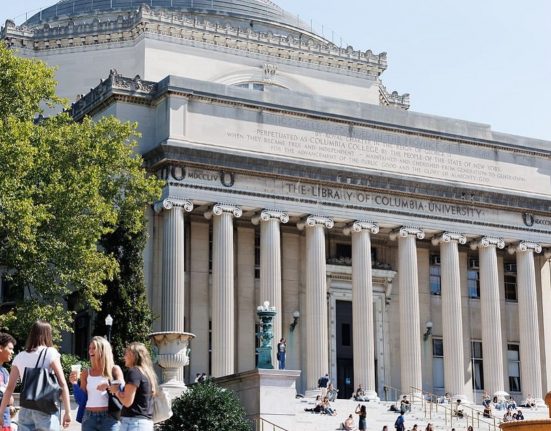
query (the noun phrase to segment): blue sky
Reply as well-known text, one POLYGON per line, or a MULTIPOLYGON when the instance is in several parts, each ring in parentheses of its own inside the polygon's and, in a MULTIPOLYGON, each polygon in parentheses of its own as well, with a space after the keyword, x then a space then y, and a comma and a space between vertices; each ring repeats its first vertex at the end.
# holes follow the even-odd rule
MULTIPOLYGON (((411 93, 411 110, 437 115, 490 124, 494 130, 543 139, 551 140, 551 1, 547 0, 411 0, 341 0, 337 1, 317 0, 274 0, 278 5, 309 23, 319 32, 338 44, 351 45, 356 49, 388 52, 388 69, 381 77, 390 91, 411 93)), ((56 2, 49 0, 28 0, 13 2, 4 0, 0 12, 2 26, 6 18, 15 17, 18 24, 24 20, 26 11, 37 11, 56 2)))

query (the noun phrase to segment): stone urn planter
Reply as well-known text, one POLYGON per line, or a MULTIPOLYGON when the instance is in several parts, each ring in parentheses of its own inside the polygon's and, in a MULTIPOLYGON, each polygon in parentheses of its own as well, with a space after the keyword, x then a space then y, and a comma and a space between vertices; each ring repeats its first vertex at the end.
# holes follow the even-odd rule
POLYGON ((193 334, 184 332, 165 331, 148 334, 157 350, 156 362, 162 369, 161 387, 169 392, 173 399, 181 394, 187 389, 183 377, 183 367, 189 364, 189 341, 196 336, 193 334))

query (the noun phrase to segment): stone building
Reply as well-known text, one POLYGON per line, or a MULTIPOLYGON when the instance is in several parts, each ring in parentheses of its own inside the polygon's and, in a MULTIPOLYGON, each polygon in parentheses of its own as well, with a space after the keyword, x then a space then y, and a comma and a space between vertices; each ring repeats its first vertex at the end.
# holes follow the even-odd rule
MULTIPOLYGON (((425 390, 479 400, 483 390, 522 398, 530 394, 538 398, 551 387, 551 314, 551 270, 546 247, 551 247, 551 143, 493 131, 488 125, 409 112, 409 96, 387 91, 380 77, 387 67, 386 54, 338 47, 268 0, 147 0, 62 0, 18 26, 7 20, 1 37, 22 56, 36 57, 58 67, 59 94, 74 100, 74 117, 114 115, 123 120, 138 121, 142 137, 138 146, 149 170, 167 181, 162 198, 148 209, 149 241, 144 255, 149 301, 158 318, 155 329, 194 332, 189 372, 222 376, 255 368, 256 306, 266 300, 277 307, 276 336, 288 338, 288 368, 303 370, 298 388, 302 391, 314 388, 319 376, 328 372, 346 398, 360 382, 373 397, 385 398, 385 388, 425 390)), ((81 324, 75 338, 86 339, 86 324, 81 324)))

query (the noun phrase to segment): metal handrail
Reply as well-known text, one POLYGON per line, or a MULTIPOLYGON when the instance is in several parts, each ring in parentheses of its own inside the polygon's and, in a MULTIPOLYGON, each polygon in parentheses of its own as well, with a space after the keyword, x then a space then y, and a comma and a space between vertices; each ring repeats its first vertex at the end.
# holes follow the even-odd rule
MULTIPOLYGON (((457 401, 447 405, 432 401, 438 399, 437 395, 419 388, 414 387, 410 387, 411 402, 417 398, 421 401, 425 416, 427 419, 427 405, 430 405, 428 414, 431 420, 433 407, 436 413, 439 407, 444 409, 444 415, 445 425, 448 426, 448 413, 451 427, 453 424, 454 417, 457 418, 457 401), (417 395, 421 392, 421 396, 417 395)), ((463 416, 466 420, 466 425, 469 426, 469 418, 472 426, 478 428, 480 429, 481 423, 487 425, 489 431, 497 431, 499 428, 500 420, 494 416, 490 417, 494 420, 491 422, 480 418, 481 411, 465 404, 460 405, 465 409, 470 410, 471 414, 463 413, 463 416)))
POLYGON ((259 417, 254 419, 255 429, 255 431, 289 431, 284 428, 273 423, 261 417, 259 417))

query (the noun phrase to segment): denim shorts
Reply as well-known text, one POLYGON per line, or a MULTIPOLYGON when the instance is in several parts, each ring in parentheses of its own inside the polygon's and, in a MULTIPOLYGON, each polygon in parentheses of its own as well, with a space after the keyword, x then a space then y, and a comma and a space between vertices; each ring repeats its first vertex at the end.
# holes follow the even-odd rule
POLYGON ((87 410, 84 414, 82 422, 82 431, 119 431, 120 423, 114 418, 106 411, 93 412, 87 410))
POLYGON ((18 417, 18 431, 60 431, 60 420, 59 413, 52 414, 52 415, 35 410, 25 408, 21 408, 18 417))
POLYGON ((153 431, 154 427, 153 426, 153 421, 149 419, 134 417, 121 417, 121 424, 120 431, 153 431))

